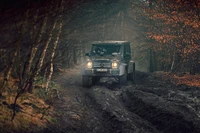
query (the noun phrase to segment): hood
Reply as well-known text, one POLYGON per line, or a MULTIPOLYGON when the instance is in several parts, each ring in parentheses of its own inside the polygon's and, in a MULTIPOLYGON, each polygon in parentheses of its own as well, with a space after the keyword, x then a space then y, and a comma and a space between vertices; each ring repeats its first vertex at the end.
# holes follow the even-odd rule
POLYGON ((102 60, 106 61, 117 60, 121 60, 122 59, 120 55, 114 55, 116 56, 110 55, 105 55, 101 56, 99 55, 95 55, 97 56, 92 56, 91 59, 93 60, 97 60, 101 61, 102 60))

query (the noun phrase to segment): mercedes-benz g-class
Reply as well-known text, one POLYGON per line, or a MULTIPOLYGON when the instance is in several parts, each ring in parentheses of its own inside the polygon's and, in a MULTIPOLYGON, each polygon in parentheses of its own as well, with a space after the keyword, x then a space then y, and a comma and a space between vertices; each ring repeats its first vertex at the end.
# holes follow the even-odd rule
POLYGON ((131 80, 133 83, 135 79, 135 63, 131 58, 131 52, 130 43, 127 41, 97 41, 92 43, 92 46, 90 52, 85 54, 86 58, 83 65, 82 66, 81 70, 82 78, 82 85, 85 87, 89 87, 93 85, 94 83, 99 81, 101 77, 114 77, 118 80, 121 85, 126 83, 128 81, 126 80, 131 80))

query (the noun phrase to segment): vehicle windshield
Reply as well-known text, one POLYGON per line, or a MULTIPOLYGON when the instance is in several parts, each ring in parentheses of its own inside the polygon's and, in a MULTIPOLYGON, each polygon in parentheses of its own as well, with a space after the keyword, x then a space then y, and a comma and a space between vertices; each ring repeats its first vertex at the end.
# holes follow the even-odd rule
POLYGON ((100 56, 107 55, 113 55, 114 52, 115 54, 116 55, 120 55, 122 52, 122 45, 114 45, 106 44, 108 45, 104 44, 101 44, 97 45, 93 44, 92 47, 91 51, 91 55, 102 55, 100 56))

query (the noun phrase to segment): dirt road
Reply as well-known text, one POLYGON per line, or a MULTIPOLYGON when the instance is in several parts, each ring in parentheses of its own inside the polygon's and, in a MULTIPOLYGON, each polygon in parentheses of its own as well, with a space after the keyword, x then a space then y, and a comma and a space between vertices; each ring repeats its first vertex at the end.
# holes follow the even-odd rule
POLYGON ((64 72, 55 78, 55 79, 64 89, 59 92, 59 99, 54 101, 55 110, 59 113, 57 113, 60 123, 59 128, 52 127, 47 129, 48 132, 69 132, 76 133, 74 132, 89 133, 141 133, 200 133, 200 87, 181 85, 177 86, 172 83, 172 80, 162 80, 166 73, 158 73, 148 74, 150 73, 137 72, 136 77, 137 75, 136 85, 129 82, 125 85, 121 86, 113 79, 103 78, 96 84, 90 88, 81 88, 81 78, 79 70, 73 69, 64 72))

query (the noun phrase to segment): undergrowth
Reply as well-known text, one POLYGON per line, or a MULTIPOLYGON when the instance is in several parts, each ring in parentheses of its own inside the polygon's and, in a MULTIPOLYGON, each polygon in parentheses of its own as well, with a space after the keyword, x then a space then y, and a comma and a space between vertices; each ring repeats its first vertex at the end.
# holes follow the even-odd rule
POLYGON ((13 106, 14 100, 18 90, 17 85, 14 80, 10 80, 9 83, 11 87, 12 84, 12 88, 6 89, 9 90, 3 93, 3 99, 1 96, 0 101, 0 132, 26 132, 39 131, 47 127, 48 124, 55 124, 57 123, 57 119, 54 115, 55 113, 53 109, 53 106, 49 105, 46 101, 49 100, 53 101, 54 97, 50 96, 52 90, 56 91, 56 92, 60 90, 61 88, 59 85, 52 81, 51 81, 47 93, 47 90, 43 88, 43 83, 44 85, 46 81, 43 77, 39 77, 36 83, 36 87, 34 89, 33 94, 28 93, 26 92, 22 94, 19 98, 15 107, 16 109, 16 115, 14 119, 15 120, 11 120, 13 112, 13 106))

